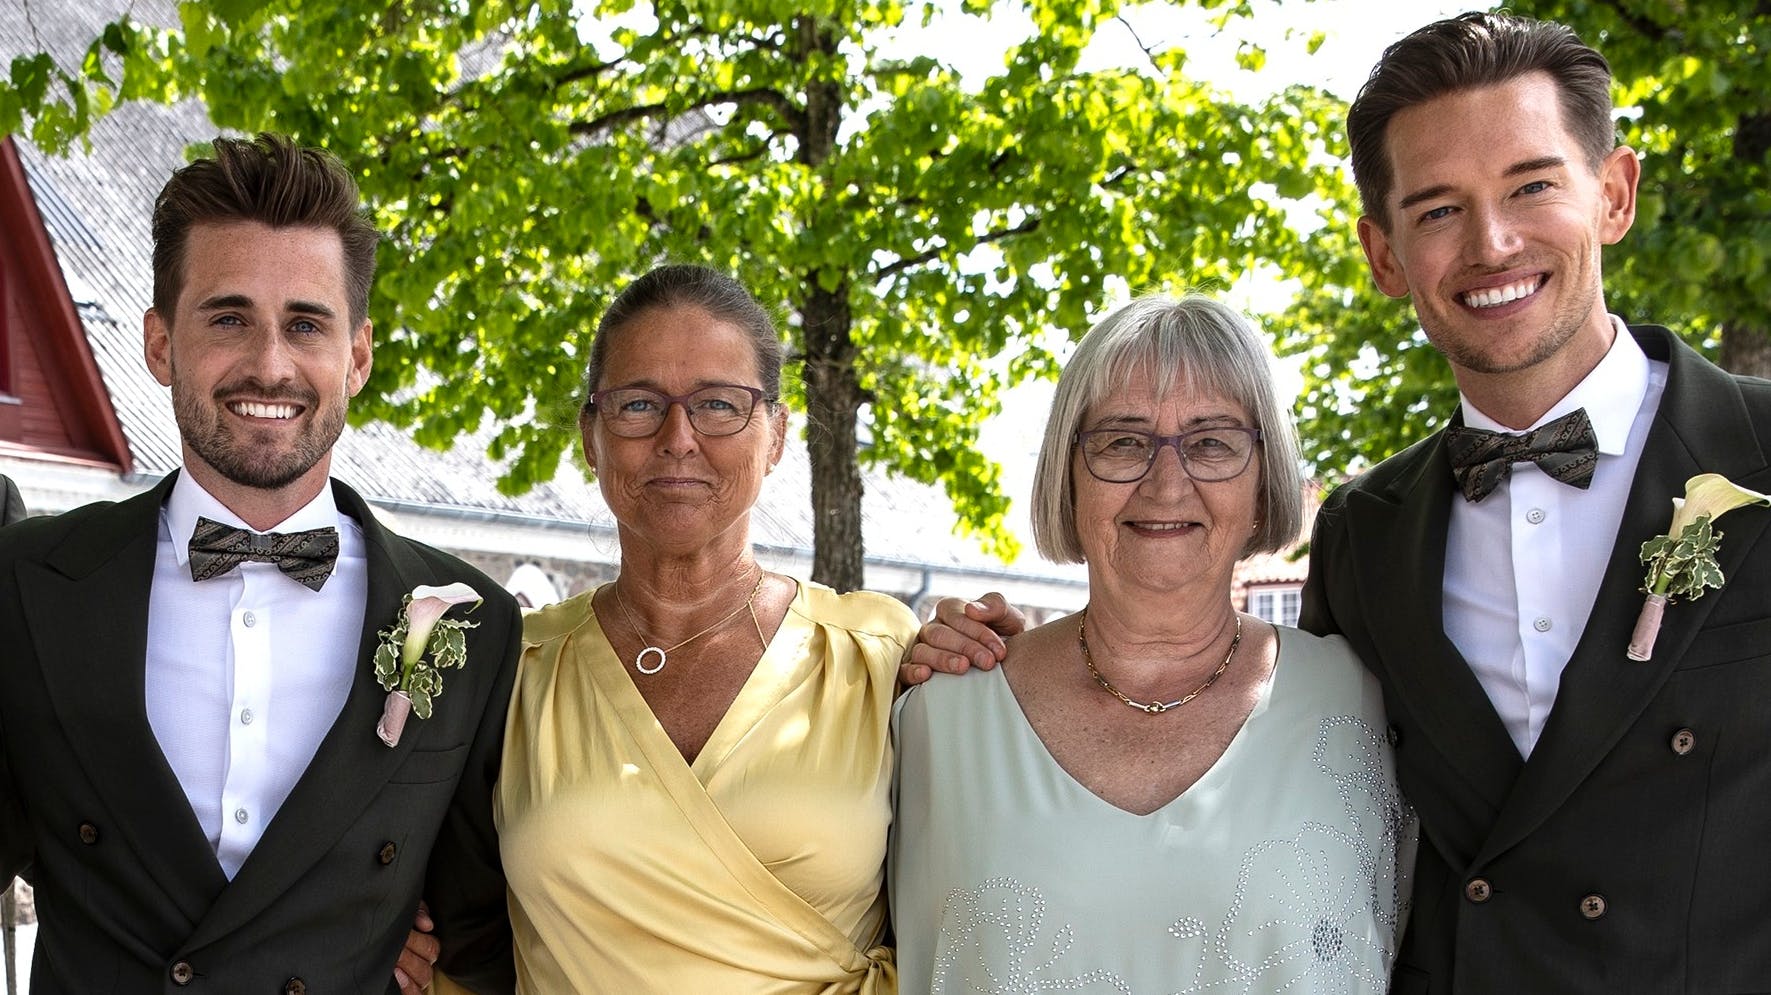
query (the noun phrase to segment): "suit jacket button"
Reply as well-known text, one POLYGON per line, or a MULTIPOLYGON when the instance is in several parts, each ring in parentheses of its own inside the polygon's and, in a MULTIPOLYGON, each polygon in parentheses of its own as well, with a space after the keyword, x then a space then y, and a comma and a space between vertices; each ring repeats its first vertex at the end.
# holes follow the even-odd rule
POLYGON ((1492 887, 1486 879, 1480 878, 1473 878, 1466 884, 1465 891, 1466 896, 1469 901, 1479 904, 1487 902, 1492 896, 1492 887))
POLYGON ((1580 907, 1581 914, 1588 920, 1596 920, 1604 916, 1607 910, 1607 902, 1603 896, 1595 893, 1587 895, 1581 900, 1580 907))
POLYGON ((379 862, 383 865, 389 865, 394 862, 397 854, 397 845, 393 842, 389 841, 384 843, 378 851, 378 856, 379 862))
POLYGON ((292 977, 285 984, 282 989, 283 995, 305 995, 307 990, 304 981, 298 977, 292 977))
POLYGON ((180 961, 173 964, 170 969, 170 977, 174 984, 181 986, 189 985, 194 980, 195 974, 193 967, 186 961, 180 961))
POLYGON ((1695 747, 1695 734, 1688 728, 1681 728, 1674 733, 1670 741, 1671 749, 1676 755, 1683 756, 1688 755, 1695 747))
POLYGON ((96 844, 99 837, 99 833, 97 827, 93 824, 89 822, 82 822, 78 829, 78 834, 79 838, 83 844, 90 845, 96 844))

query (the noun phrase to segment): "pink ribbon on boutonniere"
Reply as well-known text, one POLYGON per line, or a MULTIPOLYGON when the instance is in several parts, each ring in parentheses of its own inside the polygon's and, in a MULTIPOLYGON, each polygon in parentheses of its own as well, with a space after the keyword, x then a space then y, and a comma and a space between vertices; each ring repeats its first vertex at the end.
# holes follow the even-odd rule
POLYGON ((1713 520, 1730 510, 1749 504, 1771 505, 1771 496, 1739 487, 1718 473, 1696 475, 1686 482, 1684 496, 1672 498, 1674 513, 1668 532, 1646 541, 1641 548, 1640 559, 1648 568, 1642 591, 1647 596, 1633 631, 1627 654, 1630 660, 1643 661, 1650 660, 1665 609, 1677 596, 1693 601, 1710 588, 1720 588, 1725 580, 1716 557, 1723 534, 1712 530, 1713 520))
POLYGON ((420 585, 405 597, 394 626, 379 633, 381 641, 374 655, 375 677, 388 695, 375 733, 389 748, 397 746, 410 713, 427 720, 432 713, 433 701, 442 691, 441 670, 466 666, 465 629, 476 627, 478 623, 443 617, 452 606, 471 602, 469 612, 483 601, 472 587, 462 582, 441 586, 420 585))

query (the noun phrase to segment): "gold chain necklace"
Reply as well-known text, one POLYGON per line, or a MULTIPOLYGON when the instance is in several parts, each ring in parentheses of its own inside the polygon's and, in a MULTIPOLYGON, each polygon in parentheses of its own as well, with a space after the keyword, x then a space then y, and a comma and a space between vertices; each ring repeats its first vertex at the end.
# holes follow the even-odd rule
POLYGON ((1127 696, 1112 685, 1095 667, 1086 637, 1086 620, 1087 606, 1080 614, 1078 639, 1086 667, 1094 679, 1103 689, 1128 706, 1150 714, 1159 714, 1189 703, 1213 685, 1227 670, 1239 645, 1242 633, 1242 621, 1239 614, 1236 618, 1236 628, 1230 648, 1223 661, 1203 683, 1185 696, 1170 702, 1139 702, 1127 696))
POLYGON ((758 580, 744 603, 717 621, 687 638, 667 648, 661 648, 642 630, 622 599, 618 584, 614 588, 615 600, 630 627, 645 645, 635 656, 633 664, 636 671, 647 676, 656 674, 666 667, 668 653, 679 649, 721 627, 748 608, 759 639, 766 650, 768 641, 763 638, 759 622, 754 610, 754 601, 766 576, 766 571, 759 570, 758 580), (645 664, 648 654, 656 654, 657 660, 655 665, 648 669, 645 664))

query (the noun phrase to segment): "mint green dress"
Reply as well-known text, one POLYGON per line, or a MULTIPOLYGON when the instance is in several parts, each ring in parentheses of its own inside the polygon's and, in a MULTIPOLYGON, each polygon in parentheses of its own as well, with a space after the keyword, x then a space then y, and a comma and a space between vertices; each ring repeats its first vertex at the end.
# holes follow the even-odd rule
MULTIPOLYGON (((1163 808, 1142 817, 1112 806, 1075 781, 1054 761, 1022 712, 1000 669, 937 678, 900 698, 893 716, 898 758, 890 883, 902 991, 940 993, 1074 992, 1083 995, 1168 995, 1172 993, 1383 993, 1405 917, 1415 835, 1414 817, 1398 794, 1380 690, 1343 642, 1283 627, 1274 675, 1226 752, 1200 780, 1163 808)), ((1186 720, 1185 713, 1152 719, 1186 720)))

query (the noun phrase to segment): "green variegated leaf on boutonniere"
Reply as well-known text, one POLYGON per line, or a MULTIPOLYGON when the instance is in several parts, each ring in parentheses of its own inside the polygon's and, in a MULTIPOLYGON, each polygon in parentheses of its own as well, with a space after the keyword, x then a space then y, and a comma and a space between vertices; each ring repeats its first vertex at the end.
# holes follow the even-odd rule
POLYGON ((1685 496, 1673 498, 1674 513, 1668 532, 1644 542, 1639 557, 1648 569, 1642 590, 1647 595, 1632 634, 1627 654, 1631 660, 1644 661, 1650 659, 1666 606, 1678 599, 1695 600, 1709 589, 1719 589, 1726 580, 1716 558, 1723 534, 1712 529, 1714 520, 1728 511, 1750 504, 1771 506, 1771 496, 1740 487, 1719 474, 1710 473, 1694 476, 1686 482, 1685 496))
POLYGON ((382 717, 376 728, 377 736, 390 748, 397 745, 409 713, 428 720, 443 689, 441 670, 466 666, 465 630, 478 626, 472 621, 443 617, 452 606, 471 602, 469 612, 483 601, 472 587, 461 582, 443 586, 420 585, 405 597, 394 626, 379 633, 381 641, 373 657, 376 680, 388 693, 382 717))

